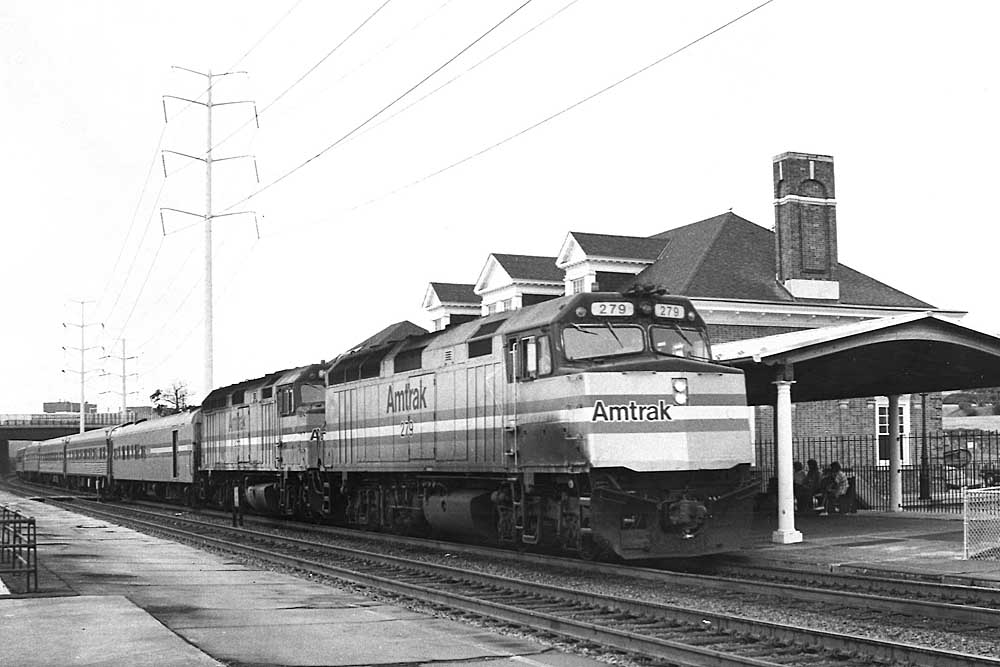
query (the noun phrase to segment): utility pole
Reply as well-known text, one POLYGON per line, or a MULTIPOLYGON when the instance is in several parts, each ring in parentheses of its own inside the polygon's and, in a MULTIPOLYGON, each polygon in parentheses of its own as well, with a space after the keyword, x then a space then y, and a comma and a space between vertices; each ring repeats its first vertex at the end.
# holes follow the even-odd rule
MULTIPOLYGON (((254 104, 255 120, 257 115, 255 102, 247 100, 239 101, 213 102, 212 95, 214 78, 236 74, 246 74, 246 72, 205 73, 183 67, 172 66, 176 69, 205 77, 208 83, 206 102, 164 94, 164 118, 167 123, 166 100, 172 99, 205 106, 207 113, 207 138, 205 156, 192 155, 164 149, 163 154, 169 153, 204 162, 206 169, 206 182, 205 213, 201 214, 173 208, 161 207, 161 224, 164 236, 166 233, 163 210, 203 218, 204 222, 204 389, 206 394, 214 388, 213 372, 214 362, 213 319, 212 220, 219 217, 252 213, 252 211, 242 211, 218 214, 212 213, 212 163, 226 160, 248 158, 253 160, 256 174, 256 159, 250 155, 214 158, 212 154, 212 109, 216 106, 239 104, 254 104)), ((165 156, 163 156, 164 177, 167 176, 165 156)), ((259 184, 259 173, 256 178, 259 184)))
MULTIPOLYGON (((121 414, 120 423, 124 424, 128 421, 127 410, 127 397, 129 393, 127 390, 127 378, 137 376, 137 373, 127 373, 126 364, 128 361, 137 359, 137 356, 126 356, 126 342, 123 337, 121 340, 122 346, 121 356, 105 355, 101 359, 120 359, 122 363, 121 378, 121 414)), ((111 376, 115 376, 118 374, 108 373, 102 373, 102 375, 111 376)))
POLYGON ((70 323, 63 323, 63 327, 67 328, 71 326, 79 327, 80 331, 80 348, 63 346, 64 350, 72 349, 80 351, 80 371, 75 371, 64 369, 62 373, 71 372, 78 372, 80 377, 79 433, 85 433, 85 380, 87 372, 93 372, 97 369, 86 370, 85 365, 86 352, 96 348, 97 346, 87 347, 85 343, 85 332, 88 327, 97 325, 97 323, 87 323, 85 320, 85 308, 86 304, 95 302, 87 300, 75 300, 72 302, 80 304, 81 312, 80 324, 70 323))

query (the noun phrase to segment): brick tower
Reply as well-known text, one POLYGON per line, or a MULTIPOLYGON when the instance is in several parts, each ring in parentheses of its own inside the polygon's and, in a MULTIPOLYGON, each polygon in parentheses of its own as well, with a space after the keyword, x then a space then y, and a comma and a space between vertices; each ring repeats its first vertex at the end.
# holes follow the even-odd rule
POLYGON ((839 283, 837 279, 837 267, 836 220, 833 160, 831 156, 792 152, 785 152, 773 158, 773 171, 775 215, 776 279, 796 298, 832 300, 839 300, 839 283))

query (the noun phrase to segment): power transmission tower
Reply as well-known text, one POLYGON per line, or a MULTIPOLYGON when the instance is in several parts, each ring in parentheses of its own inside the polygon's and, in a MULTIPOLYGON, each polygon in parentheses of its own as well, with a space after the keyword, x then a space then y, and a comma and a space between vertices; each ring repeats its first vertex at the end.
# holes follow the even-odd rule
MULTIPOLYGON (((206 197, 205 212, 201 214, 175 208, 161 207, 161 223, 163 232, 166 236, 166 227, 163 218, 163 210, 204 218, 204 390, 206 394, 214 388, 213 371, 214 359, 213 326, 212 247, 212 220, 217 217, 247 214, 254 214, 256 223, 256 214, 251 211, 241 211, 218 214, 212 213, 212 163, 226 160, 247 158, 253 160, 256 174, 256 161, 254 156, 246 155, 217 158, 213 157, 212 128, 212 109, 217 106, 240 104, 254 104, 255 119, 257 116, 255 102, 247 100, 239 101, 213 102, 212 95, 213 82, 215 78, 235 74, 243 74, 247 72, 204 73, 178 66, 172 66, 176 69, 205 77, 208 81, 206 102, 169 95, 164 95, 164 118, 167 123, 166 100, 172 99, 205 106, 207 113, 207 147, 204 157, 182 153, 171 150, 163 150, 164 154, 168 153, 204 162, 206 167, 206 197)), ((164 175, 167 176, 165 154, 163 160, 164 175)), ((256 178, 259 184, 259 173, 256 178)))
POLYGON ((63 350, 78 350, 80 354, 80 370, 63 369, 63 373, 79 373, 80 379, 79 433, 85 433, 85 381, 87 372, 94 372, 99 369, 92 369, 88 371, 85 367, 86 352, 99 346, 87 347, 85 343, 85 332, 88 327, 98 325, 98 323, 86 323, 85 318, 85 305, 94 301, 73 300, 74 303, 79 303, 81 309, 80 324, 63 322, 63 328, 74 327, 80 327, 80 347, 63 346, 63 350))
MULTIPOLYGON (((121 356, 105 355, 100 358, 105 359, 120 359, 122 363, 122 368, 120 376, 121 382, 121 412, 120 423, 124 423, 128 422, 127 397, 131 394, 127 390, 127 377, 137 377, 137 373, 127 373, 126 365, 128 361, 137 359, 137 356, 126 356, 126 341, 123 337, 121 340, 122 347, 121 352, 121 356)), ((119 375, 115 373, 102 373, 102 376, 109 376, 114 377, 119 375)), ((118 393, 116 392, 103 392, 106 393, 118 393)), ((138 392, 130 392, 133 394, 138 392)))

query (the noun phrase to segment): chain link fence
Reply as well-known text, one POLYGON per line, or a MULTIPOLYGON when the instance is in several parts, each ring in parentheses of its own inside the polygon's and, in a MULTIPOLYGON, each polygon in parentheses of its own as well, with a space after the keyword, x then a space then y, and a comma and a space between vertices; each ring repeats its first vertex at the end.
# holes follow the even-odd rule
POLYGON ((1000 560, 1000 487, 995 488, 967 489, 963 492, 964 559, 1000 560))

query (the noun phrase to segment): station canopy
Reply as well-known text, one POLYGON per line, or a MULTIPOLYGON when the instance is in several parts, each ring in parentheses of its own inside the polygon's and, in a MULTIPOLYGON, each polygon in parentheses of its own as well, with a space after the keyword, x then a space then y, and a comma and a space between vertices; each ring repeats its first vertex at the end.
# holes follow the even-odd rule
POLYGON ((774 383, 778 379, 794 380, 791 390, 792 402, 802 402, 848 398, 933 392, 944 390, 1000 386, 1000 338, 960 324, 956 319, 931 312, 919 312, 841 325, 811 329, 715 345, 713 351, 715 360, 744 369, 749 405, 774 405, 776 393, 774 383))

